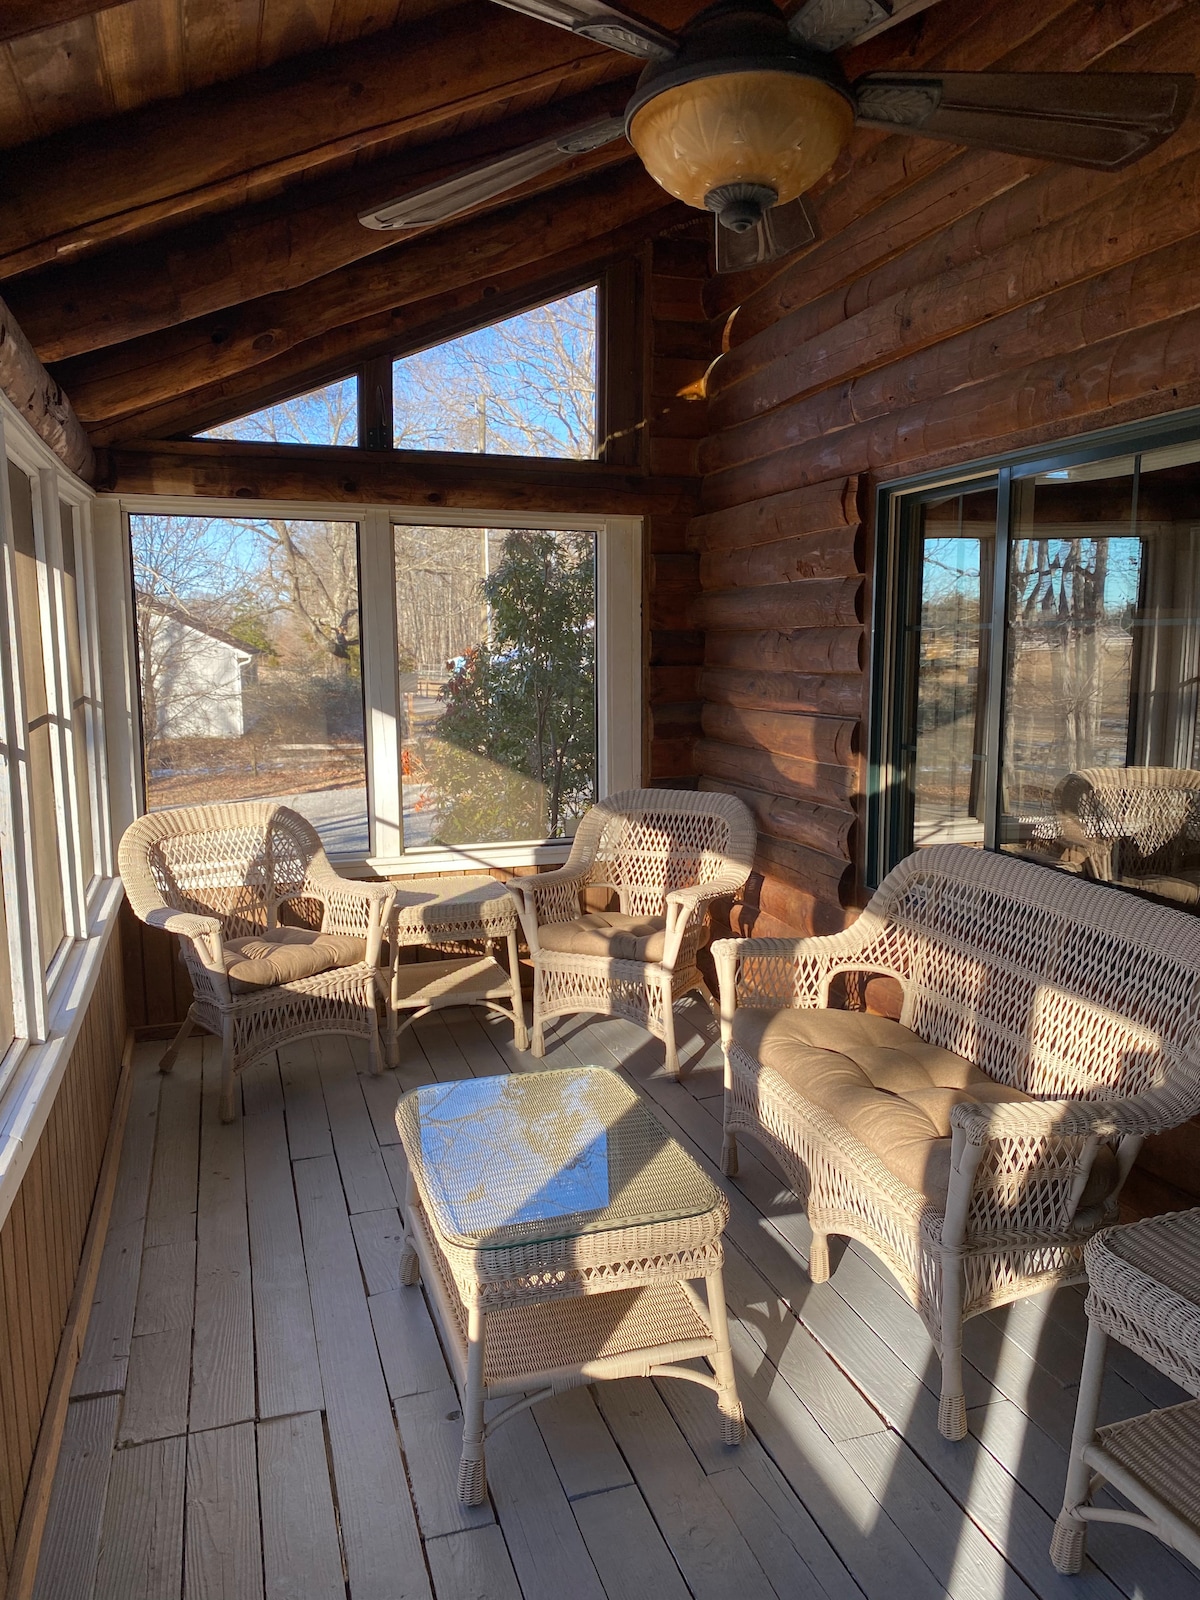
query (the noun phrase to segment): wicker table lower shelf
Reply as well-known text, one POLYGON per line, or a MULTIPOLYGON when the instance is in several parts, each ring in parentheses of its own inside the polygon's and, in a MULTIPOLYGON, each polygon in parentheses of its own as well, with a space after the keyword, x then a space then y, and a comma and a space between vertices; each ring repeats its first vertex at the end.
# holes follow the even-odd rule
POLYGON ((506 1420, 544 1398, 596 1380, 635 1376, 674 1376, 715 1390, 726 1443, 741 1443, 745 1426, 733 1372, 723 1290, 721 1235, 727 1215, 726 1201, 615 1075, 596 1068, 425 1086, 401 1098, 396 1119, 409 1163, 402 1281, 411 1286, 424 1279, 463 1399, 464 1433, 458 1492, 464 1505, 480 1504, 486 1494, 484 1439, 506 1420), (580 1213, 551 1215, 562 1230, 548 1238, 515 1237, 538 1225, 506 1222, 501 1183, 467 1170, 463 1208, 492 1221, 473 1235, 445 1224, 447 1188, 431 1150, 424 1149, 420 1119, 424 1101, 434 1143, 452 1129, 447 1149, 451 1163, 472 1135, 469 1115, 456 1118, 447 1110, 452 1096, 502 1095, 511 1084, 508 1130, 495 1121, 497 1106, 489 1105, 488 1143, 497 1162, 528 1171, 530 1150, 545 1164, 543 1194, 564 1180, 569 1188, 600 1140, 612 1140, 605 1157, 613 1200, 582 1221, 580 1213), (555 1145, 555 1095, 569 1098, 560 1120, 574 1146, 555 1145), (536 1131, 521 1151, 517 1118, 527 1118, 536 1131), (485 1422, 485 1404, 504 1397, 512 1402, 485 1422), (645 1217, 620 1204, 635 1189, 645 1217), (635 1162, 627 1160, 630 1137, 644 1139, 635 1162), (592 1096, 587 1104, 569 1097, 580 1086, 592 1096), (588 1229, 587 1220, 611 1220, 612 1226, 588 1229), (671 1191, 677 1192, 680 1215, 671 1215, 671 1191), (707 1360, 712 1373, 683 1363, 707 1360), (704 1295, 692 1283, 704 1279, 704 1295))

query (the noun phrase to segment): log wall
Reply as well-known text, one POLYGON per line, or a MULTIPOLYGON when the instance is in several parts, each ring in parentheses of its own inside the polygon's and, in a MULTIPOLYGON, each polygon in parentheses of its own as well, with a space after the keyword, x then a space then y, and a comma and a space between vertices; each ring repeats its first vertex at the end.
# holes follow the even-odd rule
POLYGON ((117 1091, 125 1029, 121 943, 114 935, 108 944, 98 981, 49 1117, 0 1234, 0 1600, 6 1592, 20 1515, 60 1342, 76 1280, 117 1091))
MULTIPOLYGON (((700 586, 690 614, 704 638, 701 726, 693 761, 701 786, 742 794, 760 827, 755 931, 831 932, 853 917, 861 836, 865 615, 871 508, 878 483, 1200 403, 1200 282, 1193 269, 1200 232, 1200 106, 1195 106, 1179 133, 1127 172, 1102 174, 863 130, 813 200, 823 242, 779 268, 711 282, 704 295, 724 352, 707 381, 708 430, 699 450, 703 508, 688 530, 700 586)), ((1198 71, 1200 51, 1194 8, 1167 0, 1129 0, 1117 7, 1053 0, 1037 7, 954 0, 887 34, 889 64, 915 68, 1198 71)), ((871 69, 883 38, 855 51, 850 74, 871 69)))
MULTIPOLYGON (((678 235, 654 241, 648 251, 648 295, 646 457, 652 477, 687 481, 696 475, 698 451, 707 426, 704 385, 706 373, 719 351, 719 328, 704 309, 703 292, 710 271, 707 219, 678 235)), ((643 772, 646 784, 688 788, 695 783, 691 752, 702 728, 699 677, 703 656, 702 632, 690 611, 699 585, 699 559, 688 540, 688 508, 649 512, 644 523, 645 595, 644 687, 646 714, 643 772)))

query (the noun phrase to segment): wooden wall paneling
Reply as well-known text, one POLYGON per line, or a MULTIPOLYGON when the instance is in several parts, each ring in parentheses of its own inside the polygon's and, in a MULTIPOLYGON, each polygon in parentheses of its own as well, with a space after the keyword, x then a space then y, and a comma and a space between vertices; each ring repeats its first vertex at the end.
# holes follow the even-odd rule
MULTIPOLYGON (((644 353, 649 382, 645 416, 646 457, 651 473, 687 482, 696 474, 696 448, 706 426, 702 379, 719 346, 703 309, 702 293, 710 265, 706 223, 689 224, 684 233, 656 239, 645 252, 649 312, 644 353)), ((699 593, 699 560, 689 540, 690 507, 652 511, 646 521, 645 665, 646 689, 644 779, 648 784, 689 785, 696 781, 691 749, 700 732, 700 703, 696 674, 703 657, 702 635, 690 624, 689 611, 699 593)))
POLYGON ((125 1025, 121 941, 111 936, 98 980, 49 1117, 0 1234, 0 1549, 6 1574, 17 1552, 20 1517, 83 1250, 119 1080, 125 1025))

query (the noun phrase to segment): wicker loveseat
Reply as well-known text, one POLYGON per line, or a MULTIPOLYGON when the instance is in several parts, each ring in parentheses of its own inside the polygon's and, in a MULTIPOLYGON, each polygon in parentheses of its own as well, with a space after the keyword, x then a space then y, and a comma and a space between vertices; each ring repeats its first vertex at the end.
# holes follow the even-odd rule
POLYGON ((1144 1137, 1178 1125, 1200 1110, 1200 925, 1194 917, 1024 861, 948 844, 911 855, 885 879, 858 920, 843 934, 796 940, 726 940, 712 947, 720 979, 726 1072, 724 1169, 736 1172, 738 1134, 749 1134, 776 1158, 807 1208, 813 1234, 809 1273, 815 1283, 829 1277, 828 1235, 861 1239, 889 1265, 923 1318, 942 1359, 940 1428, 951 1439, 967 1431, 962 1380, 962 1323, 972 1315, 1082 1275, 1082 1248, 1095 1229, 1116 1219, 1119 1190, 1144 1137), (831 983, 839 974, 889 974, 905 994, 900 1021, 828 1008, 831 983))
POLYGON ((119 868, 130 906, 142 921, 177 935, 195 995, 188 1016, 160 1062, 161 1071, 170 1071, 181 1043, 197 1023, 222 1038, 221 1120, 233 1120, 235 1073, 288 1040, 319 1033, 344 1033, 368 1038, 373 1071, 381 1071, 377 1011, 388 993, 379 958, 396 892, 393 884, 354 881, 341 877, 330 863, 312 826, 296 812, 269 801, 166 809, 138 818, 126 831, 119 849, 119 868), (284 909, 291 927, 279 924, 284 909))
POLYGON ((672 1006, 676 999, 694 989, 713 1002, 696 960, 710 903, 717 897, 737 894, 751 873, 756 832, 750 812, 740 799, 717 793, 654 789, 621 791, 591 808, 580 822, 568 860, 560 871, 515 879, 507 886, 515 898, 535 969, 532 1048, 535 1058, 544 1055, 544 1022, 548 1017, 583 1011, 627 1016, 664 1040, 667 1070, 678 1074, 672 1006), (608 890, 618 901, 617 911, 584 913, 580 894, 587 888, 608 890))

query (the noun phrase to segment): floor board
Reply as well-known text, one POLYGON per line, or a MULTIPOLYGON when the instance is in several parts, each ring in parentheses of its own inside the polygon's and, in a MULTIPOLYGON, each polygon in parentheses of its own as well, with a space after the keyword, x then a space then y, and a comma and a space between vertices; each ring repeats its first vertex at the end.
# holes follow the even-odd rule
MULTIPOLYGON (((751 1433, 742 1448, 723 1446, 711 1391, 676 1379, 636 1380, 572 1390, 516 1416, 488 1442, 488 1500, 466 1511, 456 1497, 459 1405, 424 1289, 398 1285, 406 1165, 393 1122, 397 1096, 421 1083, 542 1066, 514 1048, 503 1019, 463 1009, 430 1014, 402 1034, 398 1067, 371 1078, 364 1045, 333 1037, 296 1043, 243 1074, 239 1121, 219 1124, 214 1041, 190 1039, 170 1076, 158 1075, 159 1045, 141 1050, 115 1208, 53 1494, 36 1600, 205 1600, 212 1595, 298 1600, 934 1600, 1200 1600, 1200 1574, 1147 1535, 1113 1525, 1092 1529, 1086 1571, 1066 1580, 1051 1569, 1047 1548, 1061 1490, 1087 1320, 1075 1288, 975 1319, 966 1331, 969 1438, 951 1446, 936 1432, 937 1364, 924 1327, 883 1265, 858 1246, 841 1251, 830 1283, 814 1287, 807 1276, 808 1222, 769 1159, 745 1142, 737 1180, 719 1178, 722 1067, 715 1026, 704 1006, 685 1005, 677 1016, 684 1080, 663 1075, 661 1045, 622 1019, 563 1018, 548 1029, 546 1068, 593 1064, 624 1072, 655 1115, 728 1192, 725 1278, 735 1362, 751 1433)), ((1173 1387, 1127 1352, 1114 1353, 1104 1394, 1104 1421, 1175 1400, 1173 1387)))

